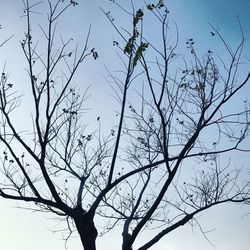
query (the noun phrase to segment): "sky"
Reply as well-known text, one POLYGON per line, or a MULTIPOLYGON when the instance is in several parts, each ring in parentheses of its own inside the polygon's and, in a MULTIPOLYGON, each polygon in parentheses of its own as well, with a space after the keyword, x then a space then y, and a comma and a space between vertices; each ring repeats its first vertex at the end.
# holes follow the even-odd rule
MULTIPOLYGON (((93 93, 88 103, 91 108, 90 119, 94 119, 105 110, 107 126, 111 125, 114 119, 112 115, 115 102, 111 97, 111 91, 104 82, 105 64, 112 69, 116 67, 116 56, 112 46, 112 42, 116 34, 98 6, 106 10, 110 10, 110 0, 79 0, 79 5, 64 17, 62 28, 65 35, 73 36, 76 41, 86 36, 86 30, 91 24, 92 34, 90 41, 91 45, 99 50, 100 59, 98 63, 90 61, 89 66, 81 68, 80 74, 84 76, 84 81, 90 85, 93 93), (108 98, 109 102, 102 102, 108 98)), ((246 40, 245 54, 250 59, 250 0, 168 0, 166 2, 171 14, 171 19, 177 23, 180 36, 180 43, 191 37, 195 39, 199 45, 199 49, 206 49, 214 45, 210 38, 210 24, 219 29, 230 44, 236 44, 240 36, 237 15, 241 22, 246 40)), ((159 243, 154 246, 151 250, 234 250, 248 250, 250 245, 250 210, 239 206, 228 205, 214 208, 202 214, 199 219, 205 230, 210 231, 207 235, 209 241, 205 239, 197 227, 186 226, 167 236, 159 243)), ((9 250, 40 250, 44 249, 51 250, 65 249, 61 233, 52 233, 57 227, 58 221, 52 219, 49 214, 34 213, 28 210, 18 209, 16 202, 0 199, 0 249, 9 250)), ((0 39, 15 35, 0 51, 0 69, 7 61, 7 69, 14 84, 16 83, 18 90, 25 92, 22 82, 25 78, 24 73, 23 58, 19 42, 23 37, 25 21, 22 17, 22 0, 0 0, 1 11, 0 22, 2 29, 0 33, 0 39)), ((112 236, 107 236, 98 239, 97 244, 102 250, 119 249, 120 237, 119 232, 113 232, 112 236)), ((69 250, 81 249, 79 239, 73 238, 67 244, 69 250)), ((244 155, 241 159, 242 165, 247 165, 250 159, 249 155, 244 155)), ((42 21, 42 17, 37 14, 34 24, 42 21)), ((119 16, 119 23, 126 23, 126 17, 119 16)), ((241 98, 250 97, 246 90, 241 98)), ((39 11, 43 11, 47 4, 42 4, 39 11)), ((23 111, 30 105, 24 102, 23 111)), ((141 1, 133 0, 137 5, 141 1)), ((220 50, 219 44, 215 49, 220 50)), ((19 119, 22 119, 21 112, 19 119)), ((153 23, 151 28, 153 33, 153 23)), ((114 16, 118 13, 113 12, 114 16)), ((121 0, 124 4, 125 0, 121 0)))

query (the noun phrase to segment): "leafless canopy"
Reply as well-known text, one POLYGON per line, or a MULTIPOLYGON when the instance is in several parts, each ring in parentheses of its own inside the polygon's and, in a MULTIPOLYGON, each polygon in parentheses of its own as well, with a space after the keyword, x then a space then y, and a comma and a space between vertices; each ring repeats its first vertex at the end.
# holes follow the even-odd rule
MULTIPOLYGON (((245 40, 243 34, 236 48, 232 49, 218 30, 212 27, 211 37, 221 43, 225 50, 225 59, 220 58, 210 49, 202 56, 198 53, 194 39, 190 38, 186 41, 186 56, 180 53, 178 31, 176 27, 171 31, 171 25, 168 20, 169 12, 163 1, 153 4, 147 4, 143 11, 132 6, 131 12, 114 2, 121 14, 131 16, 131 30, 120 28, 110 12, 103 11, 118 34, 118 40, 113 42, 121 61, 121 67, 118 74, 108 71, 106 79, 113 90, 119 103, 118 121, 107 135, 103 135, 99 125, 94 133, 86 125, 83 107, 88 92, 80 93, 72 84, 72 80, 81 64, 89 58, 98 59, 97 50, 88 47, 90 29, 86 33, 86 39, 83 45, 72 48, 72 40, 65 41, 62 37, 58 43, 56 24, 62 21, 61 16, 72 6, 78 6, 76 1, 48 1, 49 10, 46 28, 41 25, 39 28, 46 42, 41 47, 33 35, 31 20, 38 4, 31 4, 28 0, 24 2, 27 27, 21 45, 27 64, 26 70, 29 78, 29 87, 32 94, 32 117, 26 127, 34 129, 27 132, 21 132, 15 118, 21 97, 12 89, 16 86, 9 82, 7 72, 2 72, 0 86, 0 118, 1 163, 0 196, 4 198, 34 203, 39 211, 47 211, 67 219, 69 236, 75 229, 79 234, 85 250, 96 250, 95 242, 98 228, 99 235, 109 232, 116 226, 122 230, 122 250, 129 250, 136 245, 138 250, 148 249, 170 232, 195 219, 197 214, 211 207, 225 202, 249 203, 249 181, 240 178, 240 170, 231 165, 229 156, 235 157, 236 153, 248 152, 246 140, 249 134, 250 116, 249 101, 241 100, 235 105, 235 99, 249 82, 250 72, 241 67, 243 49, 245 40), (147 22, 143 20, 146 13, 156 20, 160 32, 154 40, 146 36, 147 22), (136 241, 140 234, 147 228, 154 228, 151 239, 146 239, 144 244, 139 247, 136 241), (99 219, 107 224, 104 228, 98 226, 99 219), (174 43, 172 36, 176 34, 174 43)), ((101 124, 99 116, 96 123, 101 124)))

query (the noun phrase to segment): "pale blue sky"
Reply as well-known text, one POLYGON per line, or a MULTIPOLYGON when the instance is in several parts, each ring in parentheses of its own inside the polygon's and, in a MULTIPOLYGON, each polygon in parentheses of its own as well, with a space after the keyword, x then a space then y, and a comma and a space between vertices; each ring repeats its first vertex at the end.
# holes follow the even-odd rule
MULTIPOLYGON (((92 84, 92 97, 88 103, 92 109, 89 114, 90 120, 105 111, 107 126, 111 126, 114 109, 110 108, 116 103, 111 97, 111 91, 104 82, 103 77, 105 73, 104 64, 114 69, 117 61, 112 45, 112 40, 116 35, 105 17, 97 6, 101 6, 108 11, 110 4, 110 0, 79 0, 79 6, 65 17, 63 28, 66 34, 80 40, 86 33, 86 29, 91 23, 92 27, 91 45, 99 50, 100 58, 99 62, 91 62, 87 68, 82 67, 78 77, 83 78, 87 85, 92 84), (103 103, 108 99, 111 103, 103 103)), ((194 37, 197 41, 197 46, 205 51, 211 46, 217 46, 215 42, 211 40, 209 23, 217 27, 228 41, 235 45, 240 36, 237 20, 237 14, 240 18, 246 39, 245 55, 250 58, 250 0, 168 0, 171 17, 177 23, 180 35, 180 48, 186 38, 194 37)), ((151 250, 235 250, 248 250, 250 245, 250 215, 246 215, 249 210, 235 206, 221 206, 201 215, 200 221, 205 230, 216 229, 207 235, 209 239, 215 246, 211 245, 202 235, 197 228, 186 226, 166 237, 158 244, 154 246, 151 250)), ((61 239, 61 233, 51 234, 52 230, 56 229, 57 221, 51 220, 51 216, 14 208, 16 203, 0 199, 0 249, 7 250, 58 250, 64 249, 64 243, 61 239)), ((7 59, 7 69, 10 73, 13 84, 18 83, 16 87, 25 92, 22 82, 24 71, 21 49, 17 41, 22 39, 24 27, 24 20, 20 17, 22 13, 22 0, 0 0, 1 11, 0 22, 3 28, 0 32, 0 40, 10 35, 15 34, 14 38, 0 50, 0 69, 7 59)), ((98 244, 102 250, 119 249, 120 232, 114 232, 113 236, 108 235, 102 239, 98 239, 98 244)), ((71 239, 68 244, 69 250, 81 249, 80 242, 76 239, 71 239)), ((249 155, 245 155, 241 164, 248 164, 249 155)), ((42 17, 37 14, 34 24, 41 21, 42 17)), ((125 17, 119 17, 119 23, 127 22, 125 17)), ((141 0, 134 0, 139 8, 141 0)), ((249 92, 244 92, 244 97, 250 97, 249 92)), ((24 110, 28 104, 24 102, 24 110)), ((119 0, 124 3, 127 0, 119 0)))

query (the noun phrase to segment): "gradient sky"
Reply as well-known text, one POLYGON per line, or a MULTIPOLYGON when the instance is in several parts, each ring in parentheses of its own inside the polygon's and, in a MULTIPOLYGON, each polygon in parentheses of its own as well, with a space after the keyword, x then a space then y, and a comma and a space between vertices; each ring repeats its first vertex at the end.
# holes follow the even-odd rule
MULTIPOLYGON (((221 31, 226 40, 235 45, 240 37, 237 15, 240 18, 246 39, 245 55, 250 59, 250 0, 169 0, 166 1, 171 13, 171 19, 176 21, 180 35, 180 43, 193 36, 202 49, 206 50, 210 45, 210 23, 221 31)), ((200 221, 205 231, 211 231, 207 236, 214 246, 206 240, 197 227, 186 226, 167 236, 158 244, 154 246, 152 250, 239 250, 248 250, 250 245, 250 209, 229 205, 214 208, 200 216, 200 221)), ((99 64, 91 62, 89 68, 83 68, 81 72, 86 83, 95 85, 92 97, 88 105, 93 108, 90 115, 90 119, 94 119, 98 114, 103 112, 103 108, 107 109, 115 103, 111 98, 110 106, 106 106, 101 102, 95 101, 109 98, 111 90, 103 82, 104 64, 112 68, 115 66, 114 52, 112 47, 112 40, 115 34, 110 25, 97 6, 101 6, 108 11, 110 5, 109 0, 79 0, 79 6, 70 13, 65 16, 63 28, 66 34, 80 40, 86 33, 86 29, 91 23, 92 31, 91 46, 99 48, 100 57, 99 64)), ((50 232, 57 229, 57 222, 48 214, 41 214, 15 208, 15 202, 0 199, 0 250, 60 250, 65 248, 61 233, 54 234, 50 232)), ((24 75, 22 53, 18 41, 22 40, 24 28, 24 19, 20 17, 22 13, 22 0, 0 0, 1 11, 0 20, 2 27, 0 31, 0 41, 13 34, 15 35, 4 48, 0 49, 0 68, 7 59, 7 69, 14 84, 18 81, 17 88, 23 91, 23 86, 20 79, 25 79, 24 75)), ((101 250, 119 249, 120 236, 119 232, 113 232, 112 238, 108 235, 97 242, 101 250)), ((68 250, 81 249, 79 239, 73 239, 68 242, 68 250)), ((249 164, 250 155, 244 155, 241 164, 249 164)), ((41 17, 37 15, 34 24, 41 21, 41 17)), ((126 22, 125 17, 119 17, 120 22, 126 22)), ((249 93, 245 92, 242 97, 249 97, 249 93)), ((141 0, 133 0, 139 6, 141 0)), ((41 13, 45 5, 41 5, 41 13)), ((123 3, 127 0, 119 0, 123 3)), ((214 46, 213 41, 210 46, 214 46)))

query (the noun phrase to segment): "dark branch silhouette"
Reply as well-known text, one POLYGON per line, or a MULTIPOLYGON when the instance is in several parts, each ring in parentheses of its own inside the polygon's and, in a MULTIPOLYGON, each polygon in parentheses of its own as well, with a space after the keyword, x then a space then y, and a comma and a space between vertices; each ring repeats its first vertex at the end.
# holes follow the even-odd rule
POLYGON ((131 18, 131 31, 120 27, 110 13, 102 10, 120 38, 113 43, 121 60, 118 73, 113 73, 108 70, 106 79, 113 90, 120 105, 117 115, 119 122, 104 136, 101 130, 102 117, 97 117, 98 128, 95 132, 86 125, 83 105, 88 96, 88 91, 82 93, 71 83, 80 66, 89 56, 96 60, 99 56, 97 51, 89 46, 90 28, 86 30, 86 39, 81 49, 77 45, 72 51, 72 40, 58 42, 56 25, 69 8, 78 4, 74 1, 48 1, 48 18, 46 27, 38 26, 46 42, 40 48, 33 34, 35 27, 31 21, 38 4, 31 4, 28 0, 24 3, 27 26, 21 45, 27 64, 26 68, 29 78, 29 85, 32 95, 32 119, 26 122, 34 128, 28 133, 19 131, 14 112, 19 108, 21 97, 13 90, 14 86, 9 81, 6 69, 2 73, 0 83, 0 142, 4 148, 1 158, 0 196, 3 198, 33 203, 31 209, 52 213, 66 219, 69 236, 74 232, 78 233, 85 250, 96 250, 96 236, 111 232, 117 225, 122 225, 122 250, 131 250, 137 241, 139 235, 147 228, 155 228, 150 238, 146 238, 138 250, 148 249, 170 232, 196 219, 196 215, 210 208, 223 203, 232 203, 249 204, 250 200, 249 180, 240 178, 241 170, 233 169, 230 163, 230 154, 240 152, 249 152, 246 142, 249 133, 250 115, 249 101, 245 100, 233 110, 236 95, 249 83, 250 73, 241 68, 242 56, 245 40, 243 34, 236 48, 232 49, 219 31, 212 26, 211 37, 221 42, 227 55, 225 60, 218 58, 211 49, 202 56, 197 52, 195 41, 191 38, 186 41, 187 52, 186 57, 178 53, 179 45, 178 28, 174 26, 176 40, 170 32, 169 12, 163 0, 153 4, 147 4, 145 9, 136 9, 133 5, 131 12, 114 1, 117 10, 131 18), (144 11, 158 22, 159 37, 145 37, 144 11), (97 227, 100 217, 106 221, 106 226, 102 231, 97 227))

